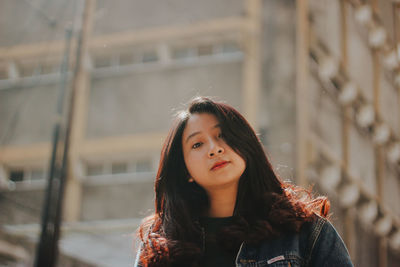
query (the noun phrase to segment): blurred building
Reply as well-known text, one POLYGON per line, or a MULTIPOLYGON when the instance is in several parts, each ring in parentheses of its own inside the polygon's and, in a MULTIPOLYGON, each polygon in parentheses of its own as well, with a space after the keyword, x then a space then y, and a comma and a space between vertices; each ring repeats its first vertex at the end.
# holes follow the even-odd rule
POLYGON ((346 241, 356 266, 395 266, 400 260, 400 194, 399 171, 400 151, 399 58, 397 48, 399 10, 394 1, 318 1, 290 0, 120 1, 3 0, 0 16, 0 221, 2 225, 0 262, 31 262, 38 233, 50 159, 53 126, 57 119, 56 110, 62 79, 60 68, 67 49, 66 28, 73 28, 67 89, 77 88, 71 147, 70 167, 65 199, 60 266, 124 266, 133 262, 132 235, 142 218, 151 213, 154 199, 153 183, 162 144, 170 126, 173 115, 189 100, 196 95, 212 96, 233 105, 246 116, 257 131, 275 168, 282 178, 304 185, 315 184, 315 191, 330 196, 333 207, 332 221, 346 241), (82 52, 83 68, 76 73, 77 50, 82 52), (79 47, 78 34, 82 24, 85 42, 79 47))

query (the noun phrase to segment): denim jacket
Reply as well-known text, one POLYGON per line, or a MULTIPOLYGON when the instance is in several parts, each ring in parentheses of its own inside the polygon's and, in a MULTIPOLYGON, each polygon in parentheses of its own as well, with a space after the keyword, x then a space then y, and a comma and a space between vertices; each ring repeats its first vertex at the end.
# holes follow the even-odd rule
MULTIPOLYGON (((264 241, 259 246, 252 246, 245 243, 242 243, 236 257, 235 263, 237 267, 252 267, 273 266, 277 267, 282 266, 295 267, 299 266, 316 267, 349 267, 353 265, 346 247, 340 236, 330 222, 320 216, 311 223, 306 223, 299 233, 283 235, 278 238, 264 241)), ((139 258, 139 253, 138 254, 134 266, 140 267, 139 258)))
POLYGON ((283 266, 298 267, 296 266, 319 267, 344 267, 353 266, 347 248, 335 229, 330 222, 323 218, 317 216, 317 219, 311 223, 306 223, 298 234, 288 234, 272 240, 267 240, 260 245, 256 247, 249 246, 242 243, 236 258, 236 266, 240 267, 283 266))

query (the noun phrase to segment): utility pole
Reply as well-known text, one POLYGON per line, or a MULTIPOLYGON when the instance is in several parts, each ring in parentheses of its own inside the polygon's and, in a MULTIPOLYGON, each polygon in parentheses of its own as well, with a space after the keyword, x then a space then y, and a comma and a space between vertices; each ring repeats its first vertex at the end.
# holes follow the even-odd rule
POLYGON ((57 105, 56 120, 53 131, 53 142, 47 188, 43 205, 41 227, 41 233, 36 252, 35 265, 36 267, 43 266, 54 266, 56 261, 58 246, 59 230, 61 217, 61 213, 58 202, 62 201, 63 189, 65 177, 65 172, 63 164, 63 159, 60 158, 60 155, 65 154, 66 148, 66 135, 62 141, 62 137, 63 127, 62 123, 63 107, 65 92, 67 85, 68 77, 69 61, 71 45, 72 33, 72 29, 66 29, 66 46, 60 72, 61 79, 57 105), (61 147, 63 143, 65 147, 61 147))
POLYGON ((58 250, 58 242, 60 234, 60 227, 63 214, 63 207, 64 193, 67 182, 67 178, 71 180, 71 162, 70 147, 73 142, 76 129, 74 121, 79 114, 75 114, 76 102, 80 100, 78 90, 81 89, 82 74, 84 67, 83 60, 86 55, 87 49, 87 35, 89 27, 90 15, 93 14, 94 0, 86 0, 83 15, 81 28, 79 32, 76 54, 75 66, 73 74, 72 90, 69 95, 69 101, 66 128, 62 127, 62 120, 64 97, 64 93, 68 79, 68 75, 69 59, 72 35, 71 30, 67 30, 67 44, 61 70, 61 88, 57 105, 57 119, 53 133, 53 147, 50 165, 48 184, 42 212, 42 225, 40 239, 37 249, 35 263, 35 267, 52 267, 56 265, 58 250), (62 135, 64 129, 65 131, 64 139, 62 140, 62 135))

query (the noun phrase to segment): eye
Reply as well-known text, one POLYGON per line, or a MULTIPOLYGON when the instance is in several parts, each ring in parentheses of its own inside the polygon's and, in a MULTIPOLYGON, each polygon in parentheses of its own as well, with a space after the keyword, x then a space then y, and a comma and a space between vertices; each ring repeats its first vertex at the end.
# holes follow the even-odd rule
POLYGON ((192 147, 194 149, 198 148, 203 144, 200 142, 195 143, 192 147))

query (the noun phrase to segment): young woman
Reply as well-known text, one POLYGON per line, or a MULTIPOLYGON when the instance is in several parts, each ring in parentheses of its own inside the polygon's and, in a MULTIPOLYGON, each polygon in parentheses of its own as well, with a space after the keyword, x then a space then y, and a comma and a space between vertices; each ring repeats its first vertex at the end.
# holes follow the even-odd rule
POLYGON ((138 232, 141 242, 136 261, 135 266, 293 266, 352 266, 348 252, 341 238, 326 218, 329 210, 329 201, 324 197, 313 199, 307 191, 282 181, 277 177, 263 150, 262 145, 251 127, 241 114, 229 105, 199 96, 190 103, 187 111, 179 113, 162 149, 161 158, 155 184, 155 213, 143 222, 138 232))

